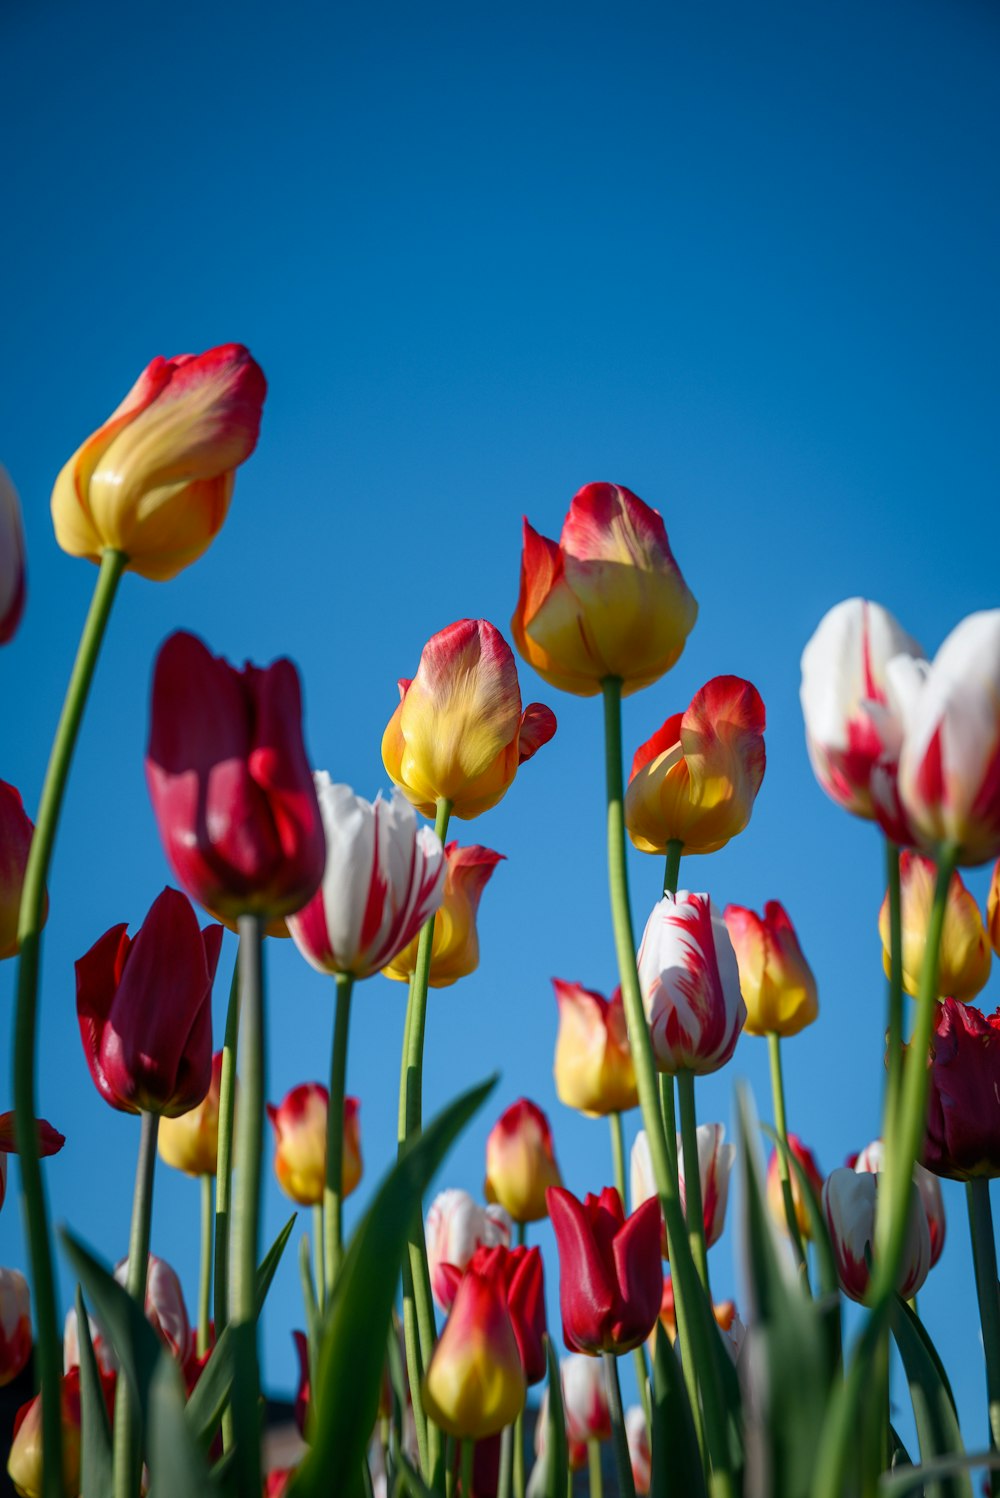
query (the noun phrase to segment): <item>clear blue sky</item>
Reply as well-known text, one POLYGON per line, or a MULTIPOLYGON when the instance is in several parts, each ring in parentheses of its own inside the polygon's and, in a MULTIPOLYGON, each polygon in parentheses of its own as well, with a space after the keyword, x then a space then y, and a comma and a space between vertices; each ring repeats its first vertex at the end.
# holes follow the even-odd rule
MULTIPOLYGON (((124 1253, 138 1127, 102 1104, 87 1075, 76 1027, 72 963, 113 922, 138 922, 167 878, 142 771, 151 662, 160 640, 183 625, 235 660, 294 656, 303 673, 313 760, 367 795, 384 785, 379 736, 427 635, 462 615, 484 615, 506 631, 517 593, 521 514, 555 535, 573 491, 594 478, 623 482, 660 509, 701 616, 678 667, 625 707, 628 752, 714 673, 752 678, 768 705, 768 770, 750 830, 721 854, 686 865, 682 882, 759 910, 771 896, 785 901, 820 980, 821 1019, 787 1050, 790 1122, 830 1169, 877 1131, 884 993, 876 917, 883 886, 878 838, 825 800, 808 769, 797 698, 799 652, 824 610, 851 593, 880 599, 931 652, 963 613, 997 603, 999 17, 990 3, 663 4, 347 5, 174 2, 167 7, 12 0, 3 9, 0 452, 24 498, 30 569, 28 610, 19 638, 0 655, 4 708, 0 771, 35 807, 48 745, 95 571, 55 548, 47 502, 58 467, 122 397, 148 359, 237 339, 250 345, 271 381, 259 450, 239 476, 230 519, 208 556, 171 584, 125 579, 88 713, 52 878, 41 1019, 41 1108, 69 1141, 47 1172, 55 1211, 112 1259, 124 1253)), ((523 693, 552 703, 561 727, 501 805, 460 833, 507 854, 483 900, 481 971, 431 1000, 426 1091, 429 1109, 498 1066, 497 1109, 524 1093, 550 1111, 567 1184, 581 1194, 611 1179, 605 1127, 562 1110, 551 1083, 555 974, 608 991, 615 981, 603 858, 601 727, 598 704, 551 693, 524 668, 523 693)), ((956 1382, 967 1439, 983 1440, 985 1402, 962 1188, 946 1187, 950 1242, 920 1301, 956 1382)), ((392 1152, 404 988, 375 977, 356 999, 348 1084, 361 1098, 368 1191, 392 1152)), ((333 992, 288 946, 270 951, 270 1097, 325 1074, 333 992)), ((163 1169, 158 1179, 152 1242, 196 1291, 196 1185, 163 1169)), ((265 1317, 266 1368, 276 1388, 293 1383, 290 1326, 302 1324, 291 1252, 265 1317)), ((746 1076, 769 1117, 765 1045, 746 1037, 729 1068, 698 1086, 701 1117, 731 1119, 733 1081, 746 1076)), ((480 1117, 455 1152, 441 1182, 479 1188, 489 1116, 480 1117)), ((633 856, 633 901, 640 927, 658 887, 660 864, 633 856)), ((0 1260, 24 1263, 15 1191, 0 1218, 0 1260)), ((739 1292, 729 1233, 712 1255, 717 1288, 739 1292)), ((274 1234, 290 1208, 269 1175, 265 1225, 274 1234)), ((217 998, 218 1032, 235 941, 227 937, 217 998)), ((10 1007, 14 971, 0 969, 0 1003, 10 1007)))

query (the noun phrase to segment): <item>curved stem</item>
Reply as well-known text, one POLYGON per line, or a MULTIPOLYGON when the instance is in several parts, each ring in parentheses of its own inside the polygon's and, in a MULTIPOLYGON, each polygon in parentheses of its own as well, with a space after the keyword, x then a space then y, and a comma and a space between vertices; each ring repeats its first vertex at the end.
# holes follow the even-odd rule
POLYGON ((693 1073, 684 1069, 678 1073, 676 1079, 680 1107, 682 1144, 684 1167, 686 1218, 692 1256, 705 1291, 710 1297, 706 1239, 705 1234, 697 1135, 697 1123, 693 1073))
MULTIPOLYGON (((804 1278, 808 1281, 808 1268, 797 1217, 787 1154, 780 1147, 776 1152, 787 1226, 804 1278)), ((772 1032, 767 1037, 768 1041, 771 1081, 776 1130, 787 1151, 788 1144, 782 1062, 779 1035, 772 1032)))
POLYGON ((240 1016, 239 955, 234 968, 227 1010, 220 1079, 218 1151, 216 1185, 214 1318, 216 1340, 220 1337, 229 1319, 229 1261, 232 1188, 232 1162, 238 1039, 240 1016))
POLYGON ((683 849, 683 842, 678 839, 673 839, 667 842, 664 876, 663 895, 676 894, 678 883, 680 861, 683 849))
POLYGON ((613 1353, 602 1353, 610 1404, 618 1483, 619 1498, 635 1498, 635 1489, 626 1433, 617 1358, 613 1353))
MULTIPOLYGON (((995 1238, 988 1178, 977 1178, 966 1183, 976 1283, 985 1355, 990 1436, 990 1446, 993 1451, 1000 1449, 1000 1295, 995 1238)), ((1000 1494, 1000 1471, 991 1471, 990 1476, 990 1491, 992 1495, 1000 1494)))
MULTIPOLYGON (((339 972, 336 976, 336 1007, 330 1073, 327 1130, 326 1178, 323 1208, 324 1221, 325 1295, 332 1294, 342 1257, 342 1190, 344 1119, 347 1050, 351 999, 353 988, 353 975, 339 972)), ((325 1303, 321 1292, 320 1304, 325 1303)))
POLYGON ((16 1135, 20 1159, 21 1196, 31 1274, 36 1334, 35 1349, 42 1399, 43 1498, 63 1498, 60 1376, 62 1360, 55 1279, 46 1201, 36 1134, 36 1044, 41 935, 46 899, 46 885, 67 779, 86 702, 115 594, 128 559, 121 551, 103 552, 94 592, 77 651, 48 763, 22 887, 18 927, 19 952, 13 1050, 13 1088, 16 1135))
POLYGON ((884 1098, 883 1139, 891 1142, 896 1120, 902 1063, 903 1023, 902 946, 901 892, 900 875, 900 849, 891 841, 886 839, 885 847, 890 923, 890 969, 887 1004, 887 1072, 884 1098))
POLYGON ((233 1205, 235 1251, 232 1268, 232 1317, 234 1348, 233 1406, 237 1439, 235 1449, 236 1491, 240 1498, 258 1498, 262 1487, 259 1424, 259 1371, 257 1337, 256 1282, 259 1240, 265 1082, 265 1020, 262 954, 264 919, 257 913, 239 916, 240 998, 243 1060, 236 1146, 238 1165, 233 1205))
POLYGON ((199 1310, 197 1332, 197 1353, 200 1358, 208 1351, 210 1334, 213 1232, 213 1176, 206 1174, 200 1178, 201 1196, 201 1255, 199 1289, 199 1310))
MULTIPOLYGON (((144 1111, 141 1115, 141 1128, 130 1231, 126 1286, 128 1293, 144 1313, 148 1267, 154 1177, 159 1116, 144 1111)), ((117 1383, 113 1432, 113 1498, 135 1498, 140 1486, 141 1458, 140 1414, 135 1394, 127 1378, 121 1377, 117 1383)))

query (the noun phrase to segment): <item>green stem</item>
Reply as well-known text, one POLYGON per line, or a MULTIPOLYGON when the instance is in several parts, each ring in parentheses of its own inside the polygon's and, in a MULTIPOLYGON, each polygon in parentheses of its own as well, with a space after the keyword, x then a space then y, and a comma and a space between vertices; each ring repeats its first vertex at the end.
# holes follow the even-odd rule
POLYGON ((678 839, 673 839, 667 842, 663 889, 663 895, 676 894, 678 883, 680 861, 683 849, 683 842, 678 839))
POLYGON ((326 1180, 324 1195, 325 1275, 326 1293, 332 1294, 342 1257, 342 1187, 346 1066, 351 998, 354 980, 352 974, 338 973, 336 977, 336 1007, 330 1071, 327 1134, 326 1180))
POLYGON ((890 923, 890 974, 888 986, 887 1042, 887 1072, 884 1099, 883 1137, 890 1150, 897 1114, 902 1064, 903 1024, 902 946, 901 888, 900 879, 900 852, 898 846, 888 839, 885 844, 890 923))
POLYGON ((603 1352, 602 1357, 606 1378, 612 1423, 612 1430, 615 1452, 619 1498, 635 1498, 635 1490, 627 1439, 618 1369, 618 1361, 615 1353, 603 1352))
POLYGON ((326 1237, 324 1204, 318 1202, 312 1208, 314 1253, 316 1264, 316 1278, 315 1293, 318 1311, 322 1313, 325 1308, 327 1296, 327 1287, 325 1275, 325 1245, 326 1237))
POLYGON ((600 1443, 595 1439, 587 1440, 588 1460, 589 1490, 590 1498, 603 1498, 603 1480, 601 1464, 601 1454, 600 1443))
MULTIPOLYGON (((141 1116, 141 1128, 130 1231, 126 1286, 128 1293, 144 1313, 148 1267, 154 1177, 159 1115, 143 1112, 141 1116)), ((113 1498, 134 1498, 139 1493, 141 1466, 141 1418, 134 1391, 128 1379, 123 1377, 117 1383, 113 1432, 113 1498)))
POLYGON ((678 1071, 676 1078, 680 1109, 685 1188, 686 1217, 691 1253, 706 1293, 710 1297, 706 1240, 704 1222, 697 1135, 697 1124, 693 1073, 687 1070, 678 1071))
POLYGON ((513 1429, 513 1458, 514 1498, 525 1498, 526 1490, 525 1456, 524 1443, 524 1409, 517 1415, 513 1429))
POLYGON ((462 1498, 472 1498, 475 1441, 470 1438, 463 1438, 461 1442, 461 1488, 462 1498))
POLYGON ((218 1153, 216 1182, 214 1315, 216 1340, 220 1337, 229 1319, 229 1297, 230 1227, 232 1200, 232 1165, 236 1078, 240 1006, 239 978, 240 962, 238 957, 234 968, 227 1011, 220 1078, 218 1153))
POLYGON ((503 1430, 501 1437, 497 1490, 497 1498, 512 1498, 512 1480, 514 1425, 507 1425, 503 1430))
POLYGON ((18 924, 19 953, 13 1049, 13 1089, 16 1137, 19 1151, 22 1207, 30 1266, 35 1327, 35 1354, 42 1397, 43 1498, 62 1498, 62 1437, 60 1391, 62 1355, 51 1239, 36 1131, 36 1073, 37 1019, 41 934, 45 908, 47 879, 68 775, 85 705, 117 587, 128 559, 122 552, 103 552, 94 592, 75 659, 50 754, 24 876, 18 924))
POLYGON ((768 1041, 772 1094, 776 1131, 785 1148, 776 1151, 787 1226, 804 1279, 808 1284, 808 1267, 796 1212, 788 1159, 785 1151, 789 1148, 788 1141, 782 1061, 779 1034, 770 1032, 767 1037, 768 1041))
POLYGON ((238 1167, 233 1201, 234 1247, 231 1296, 234 1351, 233 1407, 237 1437, 235 1463, 237 1498, 259 1498, 262 1486, 259 1423, 259 1369, 257 1339, 256 1280, 259 1242, 265 1084, 265 1019, 263 965, 263 917, 256 913, 239 916, 239 947, 242 1071, 236 1145, 238 1167))
POLYGON ((676 1181, 678 1168, 677 1153, 677 1138, 678 1134, 673 1074, 661 1073, 659 1077, 660 1109, 662 1117, 665 1140, 673 1177, 676 1181))
POLYGON ((607 1115, 611 1133, 613 1164, 616 1187, 622 1202, 623 1211, 628 1215, 628 1199, 624 1141, 621 1115, 617 1111, 607 1115))
POLYGON ((527 1232, 527 1223, 518 1221, 515 1225, 515 1236, 516 1246, 521 1247, 526 1246, 527 1232))
POLYGON ((670 1242, 678 1331, 694 1419, 698 1420, 700 1388, 706 1438, 711 1459, 710 1498, 735 1498, 736 1489, 723 1394, 713 1348, 707 1337, 716 1334, 709 1308, 697 1305, 702 1293, 686 1236, 684 1218, 665 1136, 657 1077, 638 978, 627 879, 621 740, 620 679, 608 677, 603 683, 605 729, 609 887, 618 968, 643 1120, 650 1146, 651 1163, 670 1242))
POLYGON ((197 1353, 200 1358, 208 1351, 210 1338, 213 1236, 213 1177, 207 1173, 201 1177, 201 1254, 199 1292, 199 1309, 197 1333, 197 1353))
MULTIPOLYGON (((966 1184, 976 1283, 985 1354, 990 1435, 990 1446, 993 1451, 1000 1450, 1000 1296, 995 1238, 988 1178, 976 1178, 966 1184)), ((1000 1470, 990 1472, 991 1494, 1000 1494, 1000 1470)))

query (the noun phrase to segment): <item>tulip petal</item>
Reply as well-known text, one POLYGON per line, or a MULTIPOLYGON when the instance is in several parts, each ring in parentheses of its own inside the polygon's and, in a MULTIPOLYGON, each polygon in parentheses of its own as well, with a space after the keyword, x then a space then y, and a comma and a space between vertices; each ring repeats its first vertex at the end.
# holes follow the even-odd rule
POLYGON ((564 1340, 572 1352, 595 1352, 601 1350, 608 1327, 615 1311, 618 1295, 610 1259, 606 1263, 601 1254, 592 1229, 591 1217, 583 1204, 562 1187, 550 1187, 546 1193, 546 1203, 559 1246, 560 1266, 560 1295, 564 1340))

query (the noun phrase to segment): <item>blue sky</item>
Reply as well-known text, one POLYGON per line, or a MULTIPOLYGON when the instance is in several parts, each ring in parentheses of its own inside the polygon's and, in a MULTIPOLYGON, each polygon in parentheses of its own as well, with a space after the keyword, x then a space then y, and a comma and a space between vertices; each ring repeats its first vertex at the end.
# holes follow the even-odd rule
MULTIPOLYGON (((718 856, 684 865, 682 880, 726 903, 786 902, 820 982, 821 1019, 787 1050, 789 1120, 829 1169, 877 1132, 884 994, 876 920, 883 884, 877 836, 826 801, 808 769, 797 697, 799 652, 826 608, 858 592, 882 601, 931 652, 964 613, 997 603, 998 123, 994 98, 1000 21, 988 3, 656 4, 368 5, 176 2, 156 9, 17 0, 4 8, 2 328, 0 453, 24 499, 30 596, 22 633, 0 656, 5 709, 0 768, 32 807, 95 571, 55 548, 47 503, 57 469, 116 404, 149 359, 237 339, 250 345, 271 381, 259 449, 241 473, 227 526, 205 558, 168 586, 125 579, 88 711, 52 876, 41 1019, 41 1109, 69 1138, 48 1174, 54 1209, 111 1259, 124 1253, 138 1127, 102 1104, 86 1073, 75 1018, 72 962, 112 923, 140 920, 169 875, 146 796, 142 766, 152 657, 166 634, 184 626, 236 661, 291 654, 303 672, 313 760, 369 796, 384 784, 379 737, 427 636, 459 616, 484 615, 506 632, 517 593, 521 514, 556 535, 572 493, 590 479, 624 482, 660 511, 701 615, 681 661, 665 680, 625 704, 627 754, 715 673, 749 676, 768 705, 768 771, 750 829, 718 856)), ((551 1112, 566 1183, 580 1194, 611 1179, 603 1126, 562 1110, 552 1084, 553 974, 608 991, 615 981, 604 866, 601 725, 598 704, 553 693, 523 668, 522 694, 552 704, 561 726, 500 806, 458 834, 507 854, 482 902, 480 972, 431 1000, 425 1097, 431 1110, 484 1072, 502 1071, 496 1102, 457 1147, 441 1183, 480 1187, 485 1135, 500 1108, 525 1093, 551 1112)), ((375 977, 355 999, 348 1086, 361 1097, 368 1191, 392 1153, 404 989, 375 977)), ((946 1187, 950 1242, 920 1301, 956 1382, 967 1439, 982 1441, 985 1404, 962 1188, 946 1187)), ((270 951, 270 1097, 325 1074, 333 991, 287 945, 270 951)), ((163 1169, 158 1177, 152 1247, 177 1265, 195 1302, 197 1186, 163 1169)), ((747 1077, 768 1117, 766 1046, 745 1037, 728 1069, 698 1085, 701 1117, 730 1121, 734 1080, 747 1077)), ((276 1388, 293 1382, 290 1326, 302 1324, 292 1253, 265 1317, 266 1369, 276 1388)), ((637 926, 655 899, 661 866, 634 854, 631 873, 637 926)), ((24 1262, 15 1192, 0 1219, 0 1259, 24 1262)), ((712 1254, 717 1288, 738 1291, 729 1234, 712 1254)), ((265 1224, 272 1235, 290 1210, 269 1176, 265 1224)), ((234 942, 227 937, 217 997, 219 1033, 234 942)), ((0 969, 0 1003, 10 1004, 14 971, 0 969)))

